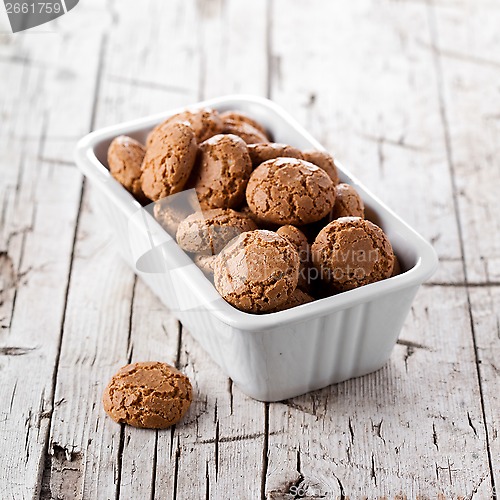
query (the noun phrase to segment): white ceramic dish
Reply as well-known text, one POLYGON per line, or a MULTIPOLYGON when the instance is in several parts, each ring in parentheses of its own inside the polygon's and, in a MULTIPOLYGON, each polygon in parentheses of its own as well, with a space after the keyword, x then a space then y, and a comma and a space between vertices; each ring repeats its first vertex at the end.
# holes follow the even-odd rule
MULTIPOLYGON (((235 309, 223 300, 202 273, 161 227, 108 172, 106 158, 108 145, 114 137, 125 133, 144 142, 147 133, 158 123, 182 109, 175 109, 164 113, 93 132, 80 141, 76 150, 76 160, 80 168, 96 188, 98 209, 116 236, 118 250, 135 271, 178 318, 224 371, 248 395, 261 401, 276 401, 292 397, 377 370, 385 364, 390 355, 419 286, 433 274, 437 266, 437 257, 431 246, 371 193, 343 167, 339 164, 340 179, 355 186, 365 202, 369 218, 382 227, 389 237, 405 273, 392 278, 278 313, 263 315, 250 315, 235 309)), ((237 109, 250 115, 265 125, 272 133, 275 140, 301 148, 325 149, 277 105, 266 99, 244 96, 229 96, 199 103, 192 106, 209 106, 219 110, 237 109)))

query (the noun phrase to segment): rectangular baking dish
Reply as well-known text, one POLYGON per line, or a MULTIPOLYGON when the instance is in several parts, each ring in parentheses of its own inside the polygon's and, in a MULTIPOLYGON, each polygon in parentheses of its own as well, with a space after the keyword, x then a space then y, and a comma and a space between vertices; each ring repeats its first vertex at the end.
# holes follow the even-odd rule
MULTIPOLYGON (((237 310, 224 301, 203 274, 155 220, 148 208, 143 208, 108 172, 106 159, 108 146, 114 137, 122 134, 131 136, 143 142, 151 128, 169 116, 179 112, 181 108, 96 131, 83 138, 77 145, 75 156, 78 166, 96 189, 96 203, 98 212, 107 222, 116 239, 117 248, 128 263, 244 393, 258 400, 271 402, 289 398, 377 370, 385 364, 390 355, 419 286, 433 274, 437 267, 437 256, 429 244, 371 193, 340 164, 339 171, 340 179, 355 186, 365 202, 368 218, 383 228, 390 240, 405 272, 392 278, 287 310, 265 315, 252 315, 237 310)), ((192 107, 209 106, 221 111, 233 109, 246 113, 262 123, 273 135, 275 141, 306 149, 324 149, 318 142, 277 105, 267 99, 234 95, 196 103, 192 107)))

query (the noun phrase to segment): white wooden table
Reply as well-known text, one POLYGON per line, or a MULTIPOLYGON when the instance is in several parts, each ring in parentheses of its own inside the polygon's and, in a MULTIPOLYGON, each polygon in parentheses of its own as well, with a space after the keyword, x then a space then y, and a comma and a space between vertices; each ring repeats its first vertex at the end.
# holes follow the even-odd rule
POLYGON ((348 499, 490 499, 500 484, 500 195, 500 3, 494 0, 354 0, 347 2, 312 0, 146 0, 82 0, 76 9, 51 25, 52 32, 0 37, 0 498, 171 499, 289 499, 298 497, 348 499), (159 302, 118 258, 93 206, 92 192, 71 160, 76 140, 93 129, 214 96, 238 92, 269 96, 288 110, 383 200, 434 244, 442 262, 439 271, 419 293, 389 363, 379 372, 286 401, 267 405, 247 398, 229 381, 159 302), (105 416, 100 400, 103 388, 116 369, 130 360, 159 359, 176 363, 192 379, 197 397, 185 421, 173 430, 154 432, 119 426, 105 416))

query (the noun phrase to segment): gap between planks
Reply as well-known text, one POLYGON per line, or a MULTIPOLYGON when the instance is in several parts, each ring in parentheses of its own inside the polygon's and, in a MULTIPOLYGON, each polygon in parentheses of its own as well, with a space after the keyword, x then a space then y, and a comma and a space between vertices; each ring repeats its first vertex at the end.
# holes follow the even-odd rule
POLYGON ((484 286, 479 283, 468 284, 468 275, 465 257, 465 248, 461 214, 458 199, 458 188, 451 140, 446 101, 444 97, 444 79, 442 63, 442 53, 438 50, 439 44, 439 37, 435 6, 435 0, 428 0, 427 9, 431 44, 433 48, 433 58, 436 77, 441 119, 443 128, 446 154, 452 187, 453 202, 460 246, 461 259, 464 278, 468 312, 471 331, 479 392, 485 437, 493 500, 497 498, 495 478, 491 453, 490 436, 489 436, 482 378, 475 327, 472 312, 472 308, 469 287, 484 286))
MULTIPOLYGON (((55 394, 60 361, 61 349, 66 321, 66 314, 74 259, 79 225, 82 212, 83 202, 83 195, 86 183, 83 177, 79 196, 78 209, 74 230, 70 261, 68 275, 65 292, 65 297, 63 313, 56 357, 52 381, 51 408, 55 407, 55 394)), ((45 483, 49 488, 48 494, 50 494, 50 479, 52 458, 54 450, 50 449, 50 438, 53 412, 50 412, 49 425, 47 426, 46 443, 44 452, 40 466, 39 475, 39 490, 42 499, 44 494, 42 487, 45 483)), ((103 33, 99 49, 98 69, 95 83, 91 117, 89 127, 89 133, 94 129, 101 86, 107 35, 103 33)))

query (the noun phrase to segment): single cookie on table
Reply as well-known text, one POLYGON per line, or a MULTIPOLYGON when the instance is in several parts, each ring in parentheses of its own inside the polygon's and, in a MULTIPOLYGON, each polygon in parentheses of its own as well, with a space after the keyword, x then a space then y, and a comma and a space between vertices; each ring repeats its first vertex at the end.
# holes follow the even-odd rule
POLYGON ((219 253, 225 245, 235 237, 244 232, 257 229, 256 225, 250 218, 243 214, 230 209, 210 209, 208 210, 194 213, 185 219, 179 224, 176 236, 177 242, 181 248, 188 252, 206 255, 213 255, 219 253))
POLYGON ((251 313, 264 313, 269 312, 285 303, 291 296, 297 285, 300 261, 295 247, 284 238, 271 231, 260 230, 243 233, 235 239, 220 252, 215 259, 214 272, 214 283, 217 290, 225 300, 240 310, 251 313))
POLYGON ((141 167, 146 151, 143 145, 137 141, 127 136, 119 136, 112 141, 109 147, 107 155, 109 169, 112 176, 126 188, 139 201, 143 203, 147 201, 147 197, 143 193, 141 185, 141 167))
POLYGON ((286 302, 272 311, 273 312, 277 312, 290 309, 297 306, 308 303, 313 302, 315 299, 310 295, 302 290, 297 288, 286 302))
POLYGON ((141 185, 143 191, 148 198, 155 201, 180 191, 184 188, 193 168, 196 158, 198 148, 195 136, 191 127, 184 123, 176 122, 162 129, 163 139, 153 142, 146 152, 142 165, 141 185))
POLYGON ((382 229, 371 222, 364 219, 353 217, 347 217, 332 221, 320 232, 312 246, 312 260, 322 279, 336 291, 346 291, 391 277, 395 261, 392 246, 382 229))
POLYGON ((252 118, 246 114, 235 110, 230 110, 220 114, 220 117, 224 123, 227 122, 231 124, 240 123, 244 122, 250 125, 256 129, 269 139, 268 133, 264 127, 257 121, 252 118))
POLYGON ((187 110, 172 116, 168 118, 163 122, 156 126, 148 136, 147 143, 148 148, 156 141, 162 141, 164 137, 164 130, 169 127, 172 123, 181 122, 187 123, 191 126, 196 137, 197 142, 202 142, 213 136, 222 132, 223 128, 223 122, 217 111, 210 108, 197 109, 187 110))
POLYGON ((200 204, 203 209, 210 208, 237 208, 244 202, 245 189, 252 170, 251 162, 245 142, 240 137, 230 134, 219 134, 202 143, 200 147, 200 153, 197 164, 189 182, 189 187, 196 189, 200 204))
POLYGON ((253 167, 255 168, 263 162, 281 157, 289 157, 303 159, 303 156, 301 151, 295 147, 279 143, 259 143, 255 144, 249 144, 248 149, 252 162, 253 167))
POLYGON ((288 240, 296 248, 299 255, 300 262, 299 277, 297 287, 304 290, 309 290, 310 286, 309 279, 309 271, 308 273, 310 258, 310 249, 308 241, 303 232, 294 226, 290 225, 286 225, 279 228, 276 233, 288 240))
POLYGON ((188 410, 192 400, 192 387, 188 378, 175 368, 165 363, 151 361, 130 364, 123 367, 112 377, 103 394, 103 405, 106 412, 115 422, 128 424, 135 427, 157 429, 164 429, 179 422, 188 410))
POLYGON ((246 196, 248 205, 255 215, 264 221, 284 225, 303 225, 320 220, 330 212, 335 202, 335 191, 333 182, 327 174, 320 168, 303 160, 291 158, 280 158, 264 162, 254 170, 247 185, 246 196))
POLYGON ((331 213, 331 221, 342 217, 357 217, 364 218, 364 203, 360 196, 354 187, 345 183, 340 183, 335 186, 336 196, 335 203, 331 213))
POLYGON ((199 267, 205 275, 208 278, 212 280, 213 278, 216 255, 195 255, 193 260, 197 267, 199 267))
POLYGON ((242 138, 246 144, 262 143, 266 143, 270 140, 266 133, 262 131, 262 127, 257 127, 247 119, 243 120, 240 118, 231 118, 225 117, 223 124, 223 129, 222 133, 227 134, 233 134, 242 138))
POLYGON ((324 151, 313 150, 302 151, 304 159, 316 165, 324 170, 329 176, 332 180, 335 186, 340 182, 336 165, 334 160, 332 156, 328 153, 324 151))

